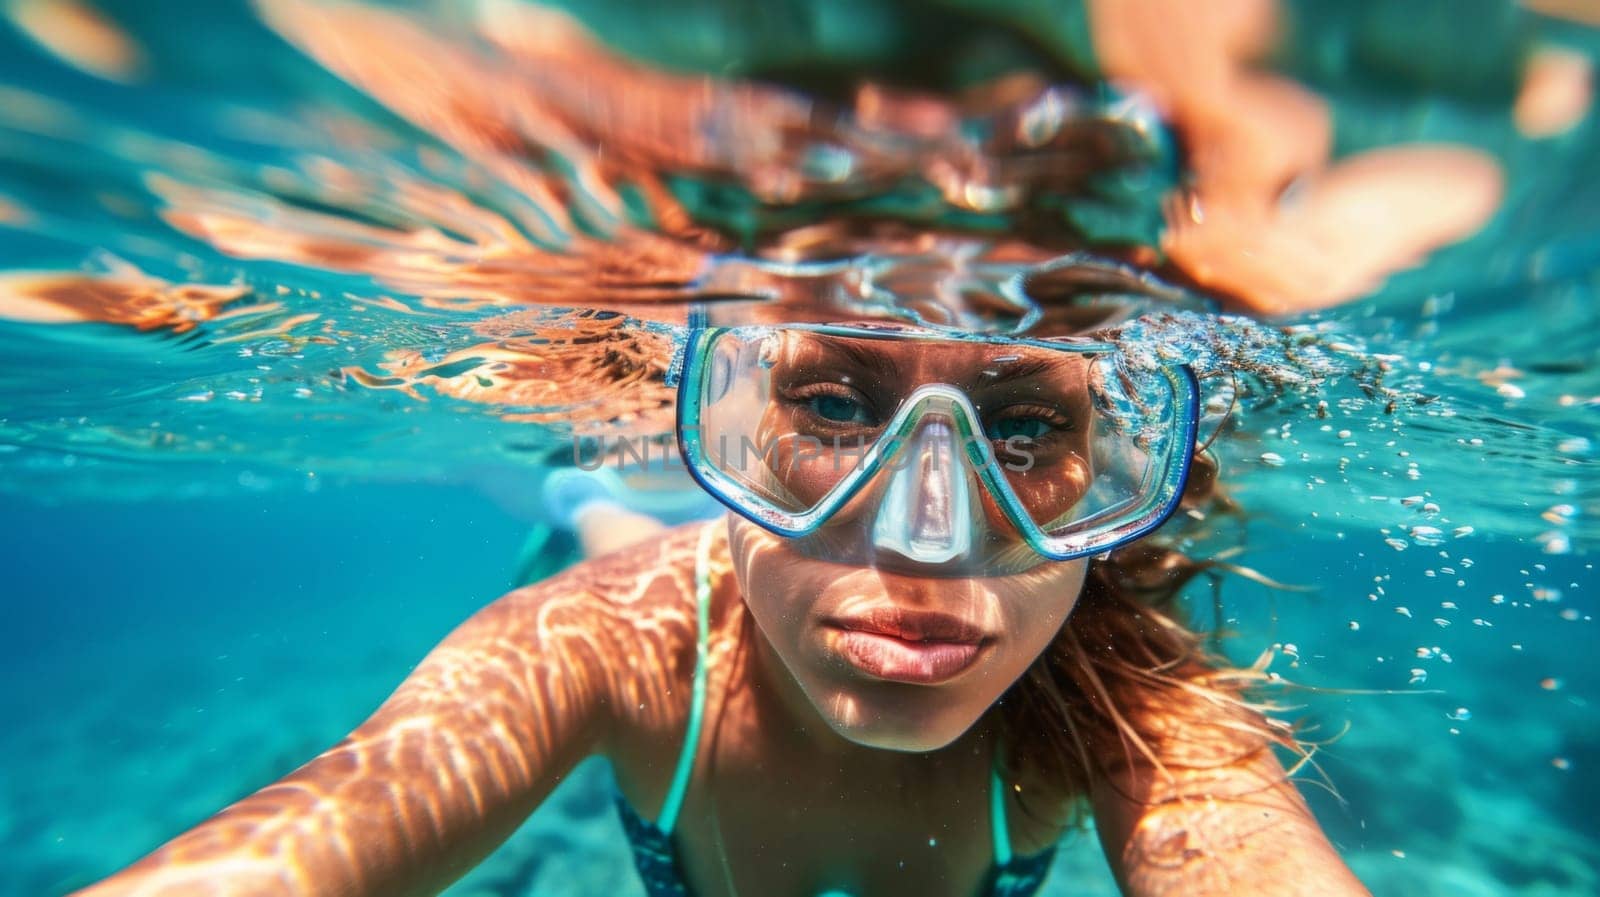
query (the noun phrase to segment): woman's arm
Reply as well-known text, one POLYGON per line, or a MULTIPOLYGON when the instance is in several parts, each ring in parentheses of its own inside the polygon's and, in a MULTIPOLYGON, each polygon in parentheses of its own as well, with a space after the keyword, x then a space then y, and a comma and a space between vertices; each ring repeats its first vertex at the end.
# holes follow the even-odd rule
POLYGON ((1368 894, 1331 845, 1269 747, 1264 746, 1237 762, 1212 768, 1169 768, 1165 774, 1144 762, 1116 774, 1096 787, 1091 795, 1100 838, 1123 892, 1131 897, 1235 895, 1258 897, 1333 897, 1368 894))
POLYGON ((581 758, 604 746, 618 699, 637 695, 628 658, 638 632, 625 599, 608 594, 617 581, 590 566, 510 594, 476 614, 434 649, 375 714, 341 742, 286 777, 229 807, 119 874, 79 893, 76 897, 250 895, 418 895, 435 893, 469 869, 507 836, 581 758))

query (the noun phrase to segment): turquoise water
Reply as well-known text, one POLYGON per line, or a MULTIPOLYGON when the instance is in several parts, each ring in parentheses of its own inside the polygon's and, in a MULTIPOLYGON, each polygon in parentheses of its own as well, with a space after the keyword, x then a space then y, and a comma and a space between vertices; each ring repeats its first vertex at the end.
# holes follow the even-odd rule
MULTIPOLYGON (((759 178, 730 150, 744 183, 640 163, 591 181, 560 127, 505 166, 431 103, 345 84, 234 4, 164 2, 95 6, 136 51, 137 63, 83 40, 47 52, 34 32, 62 35, 11 5, 0 31, 0 553, 8 629, 0 736, 0 894, 60 894, 104 876, 315 754, 356 725, 452 626, 513 585, 529 531, 548 517, 541 482, 586 427, 661 434, 671 426, 664 363, 689 298, 717 299, 728 316, 812 316, 820 306, 936 319, 1030 265, 989 255, 980 242, 1065 228, 1096 249, 1152 240, 1182 157, 1160 119, 1099 88, 1081 95, 1126 149, 1100 175, 1036 188, 1054 198, 1023 209, 974 188, 966 208, 917 177, 857 183, 873 145, 819 139, 759 178), (730 257, 783 242, 772 235, 843 216, 942 230, 944 244, 884 240, 867 259, 823 246, 807 266, 730 257), (680 206, 736 249, 674 226, 649 197, 653 175, 680 206), (670 252, 639 236, 674 232, 670 252)), ((1238 632, 1226 649, 1244 663, 1276 645, 1275 671, 1314 690, 1288 691, 1289 712, 1331 738, 1315 757, 1329 787, 1306 786, 1325 830, 1377 895, 1600 894, 1600 726, 1595 725, 1595 537, 1600 531, 1600 309, 1600 130, 1593 112, 1560 135, 1532 140, 1512 128, 1499 78, 1542 41, 1593 56, 1593 31, 1488 5, 1391 22, 1381 5, 1292 5, 1291 31, 1272 62, 1329 99, 1336 156, 1406 140, 1453 140, 1494 154, 1505 170, 1505 196, 1484 229, 1395 274, 1358 301, 1256 330, 1238 320, 1146 328, 1147 345, 1208 363, 1253 361, 1243 408, 1216 445, 1230 493, 1250 515, 1219 525, 1217 548, 1242 545, 1215 616, 1208 580, 1191 590, 1196 619, 1238 632), (1450 22, 1491 17, 1508 27, 1461 35, 1450 22), (1339 362, 1313 378, 1308 346, 1339 362)), ((686 68, 746 32, 730 75, 753 73, 837 92, 836 71, 896 71, 905 45, 964 30, 934 16, 901 34, 895 4, 852 4, 854 42, 782 56, 785 21, 732 33, 708 5, 677 18, 651 12, 620 46, 686 68)), ((601 766, 587 766, 452 895, 638 893, 601 766)), ((1115 893, 1092 836, 1064 849, 1047 894, 1115 893)), ((999 41, 939 78, 973 79, 1042 41, 999 41)), ((459 40, 462 57, 429 57, 445 98, 488 47, 459 40)), ((464 7, 441 4, 418 14, 459 24, 464 7)), ((569 549, 539 559, 549 569, 575 560, 569 549)))

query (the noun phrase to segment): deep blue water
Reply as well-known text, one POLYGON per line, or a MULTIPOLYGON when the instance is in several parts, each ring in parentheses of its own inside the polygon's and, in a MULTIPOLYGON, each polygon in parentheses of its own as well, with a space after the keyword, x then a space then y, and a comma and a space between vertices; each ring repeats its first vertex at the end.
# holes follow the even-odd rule
POLYGON ((39 504, 23 497, 5 499, 8 645, 3 662, 5 716, 17 722, 0 735, 3 755, 7 894, 59 893, 109 871, 324 749, 378 704, 430 646, 475 609, 507 589, 523 532, 488 500, 464 490, 397 485, 179 502, 39 504))

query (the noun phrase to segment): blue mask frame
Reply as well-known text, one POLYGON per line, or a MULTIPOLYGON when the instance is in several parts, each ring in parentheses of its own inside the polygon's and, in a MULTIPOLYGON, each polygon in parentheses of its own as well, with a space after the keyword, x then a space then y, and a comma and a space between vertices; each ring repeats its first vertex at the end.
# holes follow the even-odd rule
MULTIPOLYGON (((777 331, 801 331, 833 336, 939 342, 973 342, 1000 347, 1017 346, 1093 355, 1117 354, 1115 343, 1079 338, 1042 340, 950 331, 830 325, 752 325, 729 327, 694 327, 686 334, 678 380, 677 431, 679 450, 692 477, 710 494, 734 512, 779 536, 799 539, 815 532, 870 481, 893 453, 895 446, 909 439, 920 418, 918 397, 928 392, 927 384, 905 400, 859 463, 813 508, 797 513, 777 508, 711 464, 700 434, 701 403, 711 371, 709 347, 726 334, 756 336, 777 331)), ((1169 437, 1180 440, 1165 455, 1165 463, 1147 473, 1141 501, 1110 516, 1107 509, 1093 513, 1064 533, 1052 536, 1033 520, 1009 483, 992 461, 974 467, 984 487, 1030 548, 1048 560, 1064 561, 1101 554, 1143 537, 1166 521, 1177 509, 1188 477, 1199 415, 1198 383, 1188 365, 1167 365, 1149 372, 1166 384, 1172 395, 1169 437)), ((983 438, 976 412, 959 388, 942 384, 940 394, 954 393, 962 412, 954 415, 964 445, 983 438)))

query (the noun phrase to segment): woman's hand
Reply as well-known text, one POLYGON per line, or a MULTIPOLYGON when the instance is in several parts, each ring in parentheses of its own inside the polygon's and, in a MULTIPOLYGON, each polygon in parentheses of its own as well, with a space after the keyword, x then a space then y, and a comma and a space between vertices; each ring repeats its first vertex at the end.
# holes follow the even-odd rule
POLYGON ((1101 783, 1091 795, 1100 839, 1123 891, 1130 897, 1232 895, 1259 897, 1345 897, 1368 894, 1331 845, 1269 747, 1264 746, 1237 762, 1200 769, 1169 766, 1165 772, 1142 763, 1101 783))

